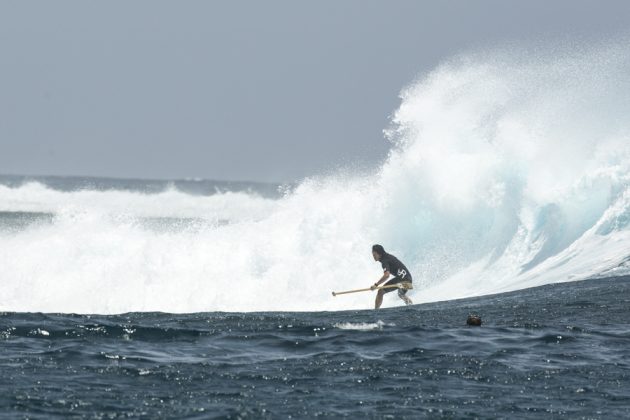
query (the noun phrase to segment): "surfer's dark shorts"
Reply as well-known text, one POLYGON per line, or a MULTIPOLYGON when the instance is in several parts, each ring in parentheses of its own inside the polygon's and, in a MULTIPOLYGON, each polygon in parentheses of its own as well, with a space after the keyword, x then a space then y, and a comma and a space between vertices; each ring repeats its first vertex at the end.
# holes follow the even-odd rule
MULTIPOLYGON (((392 279, 385 283, 385 285, 392 285, 397 284, 403 282, 407 282, 411 284, 412 280, 411 276, 406 276, 405 280, 397 276, 392 278, 392 279)), ((400 297, 405 296, 408 290, 407 289, 397 288, 389 288, 387 289, 383 289, 381 290, 385 293, 390 293, 388 292, 398 291, 398 296, 400 297)))

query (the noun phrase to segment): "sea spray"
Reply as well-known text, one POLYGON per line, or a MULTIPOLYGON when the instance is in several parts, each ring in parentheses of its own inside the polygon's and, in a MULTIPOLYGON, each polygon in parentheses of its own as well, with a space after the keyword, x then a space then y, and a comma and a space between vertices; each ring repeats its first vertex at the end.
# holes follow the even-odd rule
MULTIPOLYGON (((293 311, 371 308, 372 293, 332 298, 331 290, 365 287, 373 283, 381 271, 370 255, 371 244, 380 243, 403 260, 414 275, 414 301, 419 302, 493 293, 549 283, 582 279, 606 273, 628 273, 630 197, 630 55, 623 43, 575 50, 532 51, 515 49, 468 54, 452 59, 405 89, 387 132, 393 143, 390 155, 372 175, 344 173, 306 179, 277 200, 242 191, 195 195, 173 188, 160 192, 93 190, 61 191, 36 183, 0 187, 0 219, 11 221, 0 223, 0 310, 96 313, 140 311, 190 312, 207 311, 293 311)), ((398 304, 395 294, 389 294, 384 305, 398 304)))

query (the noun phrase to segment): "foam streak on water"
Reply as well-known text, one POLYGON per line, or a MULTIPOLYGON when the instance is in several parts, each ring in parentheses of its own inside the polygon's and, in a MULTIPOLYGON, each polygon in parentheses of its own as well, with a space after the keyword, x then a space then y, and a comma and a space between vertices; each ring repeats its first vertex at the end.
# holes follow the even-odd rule
MULTIPOLYGON (((630 61, 626 43, 571 50, 539 51, 510 50, 471 54, 453 59, 406 88, 387 133, 393 144, 389 157, 368 176, 349 171, 305 180, 279 199, 244 191, 222 191, 212 194, 190 194, 175 187, 161 191, 105 189, 62 190, 39 183, 0 186, 0 310, 95 313, 119 313, 131 311, 194 312, 198 311, 331 310, 371 307, 370 293, 330 297, 330 291, 366 287, 378 279, 379 267, 370 258, 370 244, 380 242, 409 265, 415 280, 412 298, 418 302, 479 295, 601 275, 620 275, 630 271, 630 61)), ((400 304, 394 293, 387 295, 385 305, 400 304)))

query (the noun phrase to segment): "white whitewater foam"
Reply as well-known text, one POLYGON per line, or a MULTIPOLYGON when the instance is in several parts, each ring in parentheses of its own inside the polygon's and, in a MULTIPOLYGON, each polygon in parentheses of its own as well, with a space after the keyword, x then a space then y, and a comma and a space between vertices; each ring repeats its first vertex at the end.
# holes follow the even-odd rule
MULTIPOLYGON (((370 245, 378 242, 405 261, 415 277, 411 296, 415 303, 493 293, 611 273, 628 274, 630 245, 630 53, 623 42, 570 51, 533 52, 517 49, 462 56, 450 61, 406 89, 388 132, 394 146, 387 160, 370 176, 344 173, 306 180, 285 197, 274 201, 241 192, 196 197, 173 190, 158 194, 111 191, 57 192, 35 183, 16 188, 0 187, 0 211, 41 211, 54 213, 53 223, 34 224, 23 230, 0 231, 0 310, 96 313, 139 311, 191 312, 202 311, 294 311, 372 308, 372 292, 332 297, 330 292, 371 286, 380 274, 379 265, 371 260, 370 245), (200 218, 211 222, 190 228, 185 223, 176 229, 155 232, 136 220, 143 217, 200 218)), ((401 305, 395 293, 386 294, 385 306, 401 305)))
POLYGON ((333 324, 335 328, 346 330, 368 331, 377 330, 382 330, 386 326, 395 326, 395 324, 387 323, 382 322, 384 321, 379 320, 375 323, 349 323, 351 322, 333 324))
POLYGON ((0 211, 14 211, 48 213, 97 213, 103 215, 146 217, 199 218, 201 219, 238 221, 243 220, 256 220, 267 217, 276 206, 275 201, 243 192, 226 192, 203 196, 188 194, 171 188, 159 193, 148 194, 136 192, 115 190, 111 191, 85 190, 67 192, 51 189, 37 182, 30 182, 15 189, 0 184, 0 211))

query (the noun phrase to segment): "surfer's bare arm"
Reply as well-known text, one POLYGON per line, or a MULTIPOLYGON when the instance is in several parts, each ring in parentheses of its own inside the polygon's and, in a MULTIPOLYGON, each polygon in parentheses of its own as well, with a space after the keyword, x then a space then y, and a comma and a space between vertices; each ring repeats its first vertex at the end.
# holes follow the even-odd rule
POLYGON ((373 289, 377 287, 389 278, 390 274, 388 271, 385 271, 383 275, 371 288, 373 289))

